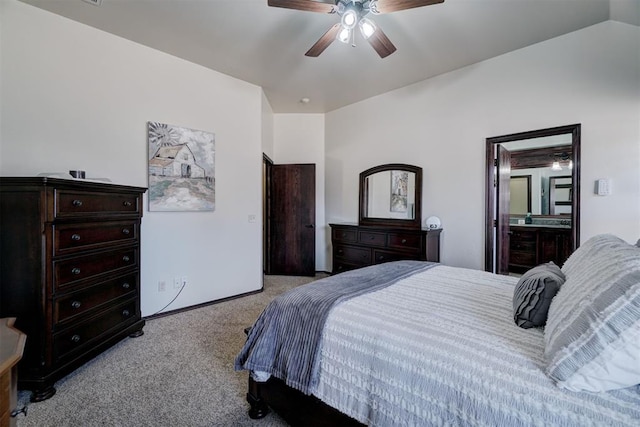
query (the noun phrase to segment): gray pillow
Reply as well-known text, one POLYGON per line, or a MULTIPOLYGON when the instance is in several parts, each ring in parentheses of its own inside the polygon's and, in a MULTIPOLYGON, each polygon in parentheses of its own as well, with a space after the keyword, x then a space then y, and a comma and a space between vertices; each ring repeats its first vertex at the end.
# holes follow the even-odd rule
POLYGON ((547 362, 547 373, 560 387, 575 391, 585 391, 598 392, 640 385, 640 249, 612 235, 600 235, 592 237, 573 253, 573 262, 567 261, 570 273, 563 269, 567 279, 550 306, 545 331, 545 358, 547 362))
POLYGON ((543 326, 546 324, 548 311, 551 301, 565 281, 565 277, 560 268, 552 262, 550 262, 533 268, 526 272, 520 279, 516 285, 513 298, 514 320, 517 325, 523 328, 529 328, 543 326))

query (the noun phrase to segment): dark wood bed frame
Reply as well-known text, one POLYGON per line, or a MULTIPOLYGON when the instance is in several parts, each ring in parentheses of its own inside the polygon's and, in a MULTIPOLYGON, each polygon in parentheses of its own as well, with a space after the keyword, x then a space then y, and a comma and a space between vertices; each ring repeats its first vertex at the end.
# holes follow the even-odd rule
MULTIPOLYGON (((346 427, 364 426, 364 425, 323 402, 313 395, 306 395, 300 391, 286 385, 285 382, 275 377, 271 377, 265 382, 257 382, 249 374, 248 389, 246 398, 250 406, 248 413, 251 419, 260 419, 265 417, 271 408, 283 418, 292 426, 317 427, 333 427, 337 426, 346 427)), ((244 334, 248 336, 251 327, 244 328, 244 334)))
POLYGON ((272 377, 267 382, 257 382, 249 375, 249 382, 247 400, 250 404, 249 417, 253 419, 259 419, 265 417, 271 408, 283 418, 292 426, 319 427, 333 427, 338 426, 343 427, 360 426, 364 425, 323 402, 314 396, 307 395, 286 385, 282 380, 272 377))

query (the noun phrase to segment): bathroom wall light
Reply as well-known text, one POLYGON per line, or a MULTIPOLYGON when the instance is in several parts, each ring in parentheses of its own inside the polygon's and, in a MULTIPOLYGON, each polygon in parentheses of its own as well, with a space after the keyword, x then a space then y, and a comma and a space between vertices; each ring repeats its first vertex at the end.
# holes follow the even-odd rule
POLYGON ((570 157, 569 153, 563 152, 561 153, 557 153, 553 155, 553 160, 552 164, 551 169, 555 171, 561 171, 563 168, 561 163, 570 170, 573 168, 573 163, 570 157))

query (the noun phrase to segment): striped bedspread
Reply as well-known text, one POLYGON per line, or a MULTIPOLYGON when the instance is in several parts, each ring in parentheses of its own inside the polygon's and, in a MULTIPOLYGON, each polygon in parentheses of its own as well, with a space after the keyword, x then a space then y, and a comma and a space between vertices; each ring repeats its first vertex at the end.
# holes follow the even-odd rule
POLYGON ((420 271, 434 267, 434 263, 415 261, 398 261, 354 270, 320 280, 291 290, 275 298, 263 311, 252 327, 244 347, 236 358, 234 366, 236 370, 246 369, 280 378, 288 385, 309 395, 317 384, 319 368, 318 361, 318 350, 324 324, 332 307, 349 299, 390 286, 403 278, 420 271))
POLYGON ((374 426, 640 426, 640 386, 600 394, 568 391, 558 388, 545 374, 543 333, 542 329, 521 329, 513 323, 512 298, 516 278, 495 275, 480 271, 438 266, 403 279, 391 286, 344 302, 334 307, 326 321, 321 341, 319 364, 319 382, 313 393, 327 403, 363 423, 374 426))

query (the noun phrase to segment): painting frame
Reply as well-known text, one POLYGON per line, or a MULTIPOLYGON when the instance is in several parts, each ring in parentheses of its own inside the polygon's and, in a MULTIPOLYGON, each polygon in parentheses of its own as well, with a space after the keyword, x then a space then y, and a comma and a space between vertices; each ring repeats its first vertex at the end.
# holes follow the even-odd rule
POLYGON ((215 211, 215 133, 157 122, 147 121, 149 206, 149 211, 158 212, 215 211))
POLYGON ((391 179, 390 198, 390 212, 405 213, 408 211, 408 188, 409 174, 407 171, 397 170, 392 170, 390 174, 391 179))

